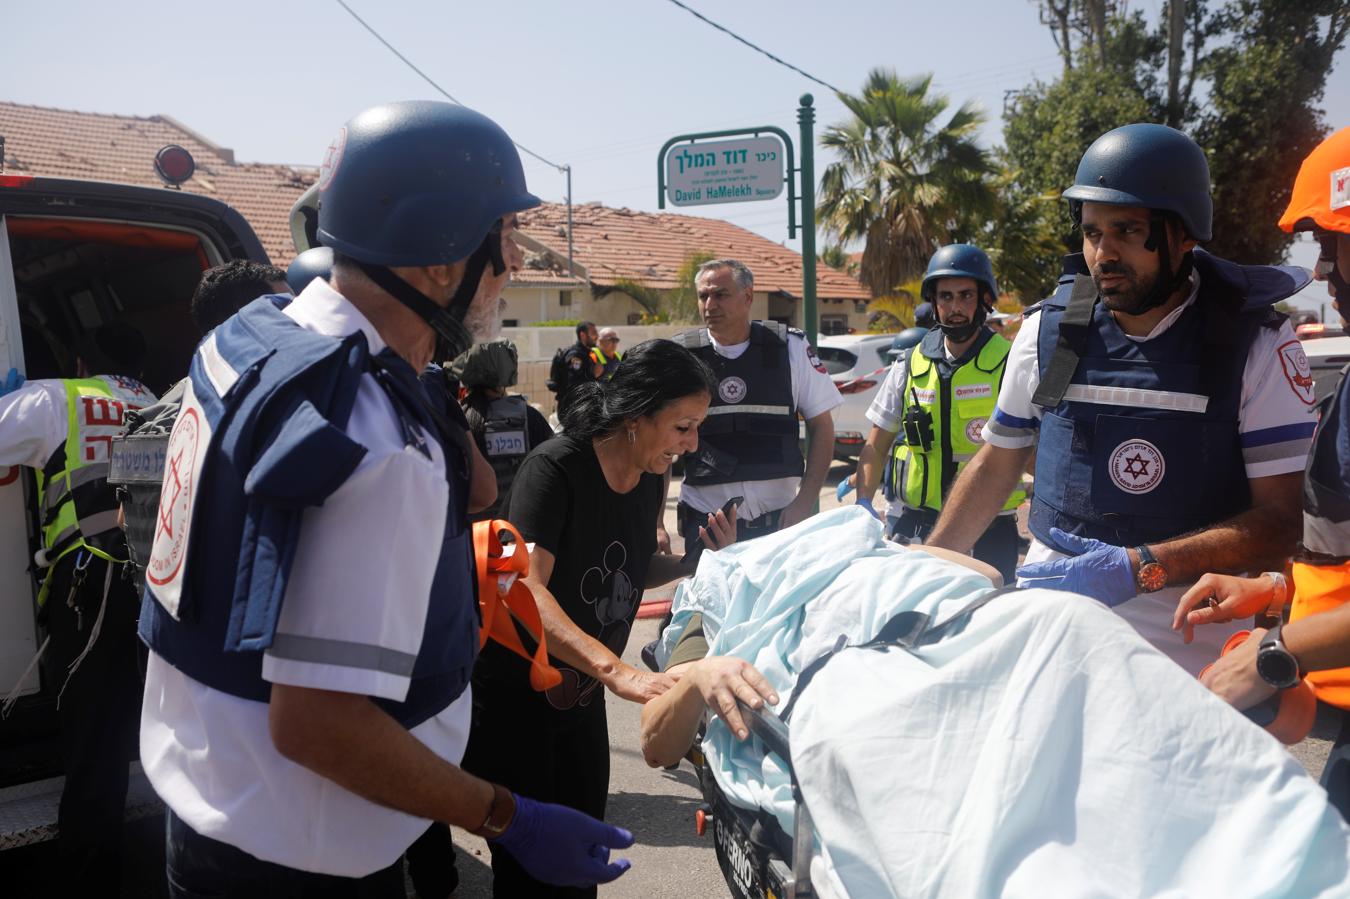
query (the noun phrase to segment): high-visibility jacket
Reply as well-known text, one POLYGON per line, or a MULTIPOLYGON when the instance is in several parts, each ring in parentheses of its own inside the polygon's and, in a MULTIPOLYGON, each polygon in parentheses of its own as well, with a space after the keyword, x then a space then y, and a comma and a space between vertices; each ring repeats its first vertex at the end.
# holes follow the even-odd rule
POLYGON ((622 358, 622 354, 617 352, 612 356, 607 356, 598 346, 591 349, 590 354, 593 361, 603 367, 599 380, 608 380, 612 378, 622 358))
MULTIPOLYGON (((940 511, 945 494, 959 473, 984 443, 981 432, 985 423, 993 413, 1011 345, 1005 338, 985 329, 971 358, 946 377, 934 358, 944 353, 942 332, 935 330, 920 344, 911 349, 907 361, 908 374, 904 388, 901 416, 914 404, 932 415, 932 439, 928 448, 906 442, 903 428, 892 448, 892 492, 909 508, 940 511)), ((1025 491, 1019 486, 1004 503, 1004 510, 1015 510, 1025 498, 1025 491)))
MULTIPOLYGON (((1296 620, 1334 609, 1350 600, 1350 384, 1343 376, 1335 393, 1324 406, 1305 471, 1304 488, 1304 526, 1300 558, 1293 565, 1293 598, 1290 619, 1296 620)), ((1309 673, 1307 678, 1322 701, 1350 711, 1350 667, 1309 673)))
MULTIPOLYGON (((127 561, 125 538, 117 523, 118 502, 113 488, 107 484, 110 441, 124 430, 125 412, 143 407, 155 401, 154 395, 136 380, 117 376, 62 380, 67 400, 67 438, 36 475, 42 504, 41 528, 43 551, 51 575, 57 561, 77 549, 84 549, 112 563, 127 561)), ((44 581, 38 603, 45 603, 48 583, 44 581)))

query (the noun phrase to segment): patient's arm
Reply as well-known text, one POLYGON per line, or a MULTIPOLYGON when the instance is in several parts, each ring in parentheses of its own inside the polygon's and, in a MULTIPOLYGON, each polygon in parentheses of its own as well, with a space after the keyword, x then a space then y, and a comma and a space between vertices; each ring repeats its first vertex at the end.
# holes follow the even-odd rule
POLYGON ((991 566, 970 556, 950 550, 932 546, 915 544, 908 548, 912 550, 924 552, 940 559, 959 565, 977 573, 991 580, 996 588, 1003 586, 1003 580, 998 570, 991 566))
POLYGON ((771 705, 777 704, 780 698, 763 676, 749 663, 737 658, 725 656, 711 656, 698 661, 672 666, 666 673, 679 679, 674 687, 643 705, 641 717, 641 742, 644 758, 651 767, 664 767, 677 763, 693 744, 705 707, 719 714, 739 740, 744 740, 749 733, 736 707, 736 698, 755 709, 762 708, 766 701, 771 705))

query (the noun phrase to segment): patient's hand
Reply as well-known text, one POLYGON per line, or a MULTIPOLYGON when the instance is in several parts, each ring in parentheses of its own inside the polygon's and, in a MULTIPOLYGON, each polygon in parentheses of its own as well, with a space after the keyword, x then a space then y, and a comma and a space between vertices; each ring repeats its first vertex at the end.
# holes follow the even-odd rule
POLYGON ((710 656, 691 665, 685 674, 698 691, 707 707, 719 715, 740 741, 746 739, 748 731, 736 705, 737 698, 752 708, 761 709, 766 701, 771 705, 779 703, 779 696, 762 674, 749 663, 735 657, 723 656, 710 656))
POLYGON ((1202 576, 1179 600, 1172 625, 1174 630, 1183 630, 1183 643, 1191 643, 1196 625, 1226 622, 1259 614, 1268 607, 1274 596, 1274 583, 1267 577, 1248 578, 1210 573, 1202 576))

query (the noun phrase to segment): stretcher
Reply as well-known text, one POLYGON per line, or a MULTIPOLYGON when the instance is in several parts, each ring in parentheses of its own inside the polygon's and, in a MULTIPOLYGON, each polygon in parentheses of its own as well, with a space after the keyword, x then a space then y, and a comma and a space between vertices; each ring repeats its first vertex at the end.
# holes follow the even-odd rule
POLYGON ((754 664, 785 701, 767 713, 741 709, 753 737, 739 742, 721 720, 710 716, 694 757, 704 801, 694 824, 709 837, 730 893, 738 899, 799 897, 976 896, 1029 897, 1100 895, 1350 896, 1350 828, 1327 801, 1325 792, 1273 737, 1221 701, 1111 610, 1083 596, 1038 588, 996 593, 986 579, 959 565, 887 544, 871 517, 839 509, 770 536, 703 556, 697 576, 681 585, 656 659, 668 659, 692 615, 700 612, 712 655, 735 656, 754 664))
MULTIPOLYGON (((780 714, 768 708, 755 709, 737 699, 738 709, 758 748, 775 755, 790 777, 793 805, 792 825, 788 833, 776 817, 761 810, 746 809, 730 801, 720 787, 705 755, 695 747, 689 757, 697 769, 705 804, 696 811, 696 832, 703 837, 711 824, 715 854, 728 887, 735 899, 814 899, 822 894, 812 883, 811 868, 816 852, 816 836, 813 821, 792 764, 788 723, 796 700, 832 656, 847 647, 841 639, 830 653, 821 656, 800 673, 796 690, 780 714)), ((1014 587, 992 589, 937 625, 925 613, 906 610, 891 620, 874 639, 852 648, 879 649, 894 647, 911 652, 958 631, 973 613, 1000 595, 1016 591, 1014 587)), ((824 895, 833 896, 835 892, 827 887, 824 895)))

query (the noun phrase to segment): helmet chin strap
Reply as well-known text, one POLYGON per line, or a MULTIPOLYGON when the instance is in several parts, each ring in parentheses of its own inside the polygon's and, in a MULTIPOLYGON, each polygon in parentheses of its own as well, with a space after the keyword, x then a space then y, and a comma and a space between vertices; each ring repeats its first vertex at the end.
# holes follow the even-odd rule
MULTIPOLYGON (((1329 284, 1334 288, 1337 305, 1350 304, 1350 286, 1344 273, 1339 270, 1338 256, 1337 233, 1318 229, 1315 235, 1321 247, 1317 267, 1318 274, 1324 275, 1329 284)), ((1350 320, 1350 305, 1344 305, 1341 309, 1342 322, 1350 320)))
POLYGON ((1171 258, 1169 241, 1164 216, 1154 214, 1150 219, 1150 231, 1144 245, 1145 249, 1157 253, 1159 258, 1159 274, 1150 293, 1145 297, 1143 303, 1129 314, 1139 315, 1165 304, 1176 290, 1188 282, 1193 269, 1192 253, 1186 252, 1183 256, 1177 272, 1169 278, 1164 274, 1171 271, 1171 258))
POLYGON ((500 275, 505 268, 501 245, 500 227, 494 227, 467 260, 464 275, 447 306, 441 306, 388 268, 357 261, 357 265, 366 276, 428 324, 436 334, 435 361, 442 362, 455 358, 473 345, 474 339, 463 323, 486 267, 491 262, 495 275, 500 275))

